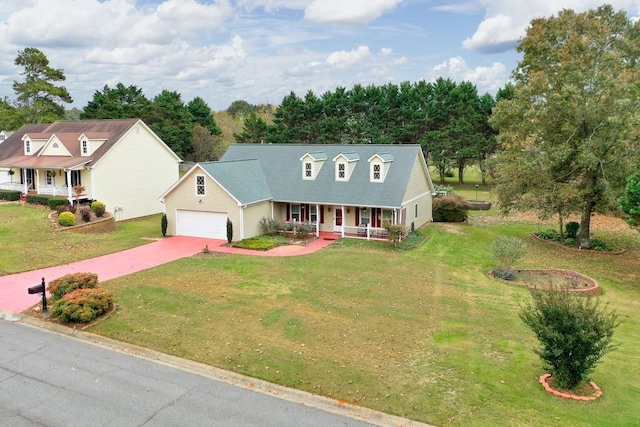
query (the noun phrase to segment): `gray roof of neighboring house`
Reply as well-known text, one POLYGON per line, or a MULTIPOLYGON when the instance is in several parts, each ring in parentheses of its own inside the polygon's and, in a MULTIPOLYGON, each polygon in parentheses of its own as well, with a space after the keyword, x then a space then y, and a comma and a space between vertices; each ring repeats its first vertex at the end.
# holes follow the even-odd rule
MULTIPOLYGON (((275 200, 284 202, 396 207, 401 205, 417 155, 422 158, 420 145, 325 145, 273 144, 231 144, 221 160, 226 161, 249 159, 256 159, 261 165, 268 185, 275 200), (326 153, 326 158, 315 180, 302 180, 302 163, 300 159, 307 153, 314 153, 313 158, 322 158, 319 152, 326 153), (392 159, 384 183, 370 183, 370 167, 368 159, 377 154, 386 161, 392 159), (333 159, 342 153, 345 158, 355 160, 355 167, 349 181, 336 181, 333 159)), ((247 174, 241 174, 236 177, 248 185, 251 180, 247 174)))
POLYGON ((260 163, 256 159, 252 160, 225 161, 215 162, 203 162, 198 164, 224 188, 228 191, 242 204, 250 204, 260 201, 272 199, 272 195, 260 163))

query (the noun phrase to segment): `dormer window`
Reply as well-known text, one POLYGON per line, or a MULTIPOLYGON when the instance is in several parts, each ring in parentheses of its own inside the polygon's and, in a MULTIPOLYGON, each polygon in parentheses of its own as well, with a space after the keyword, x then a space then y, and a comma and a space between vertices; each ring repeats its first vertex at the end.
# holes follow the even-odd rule
POLYGON ((28 138, 26 141, 25 139, 25 154, 31 154, 31 142, 28 138))
POLYGON ((394 159, 393 156, 386 152, 384 153, 378 153, 374 155, 368 160, 370 165, 370 182, 376 182, 380 183, 384 182, 387 174, 394 159))
POLYGON ((335 166, 335 177, 336 181, 349 181, 350 177, 354 170, 359 159, 358 153, 353 152, 349 152, 345 153, 341 153, 333 159, 335 166))
POLYGON ((86 140, 82 140, 81 143, 81 149, 82 155, 88 155, 88 141, 86 140))
POLYGON ((301 157, 300 160, 302 163, 302 180, 314 180, 318 174, 324 162, 327 158, 327 155, 323 152, 310 152, 301 157))

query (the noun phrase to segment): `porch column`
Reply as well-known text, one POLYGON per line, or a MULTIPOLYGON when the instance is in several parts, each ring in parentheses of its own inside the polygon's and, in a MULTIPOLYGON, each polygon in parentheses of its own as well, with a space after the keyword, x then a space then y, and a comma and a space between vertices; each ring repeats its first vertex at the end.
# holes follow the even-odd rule
POLYGON ((68 193, 67 197, 70 204, 71 204, 73 199, 72 196, 71 174, 71 170, 65 170, 66 174, 67 187, 68 193))
POLYGON ((40 194, 39 187, 39 169, 35 169, 35 178, 34 176, 35 184, 35 188, 36 194, 40 194))
POLYGON ((25 197, 28 193, 28 186, 27 179, 26 168, 22 168, 23 182, 23 192, 25 195, 25 197))
POLYGON ((319 237, 319 227, 321 214, 320 213, 320 205, 316 204, 316 223, 315 225, 316 231, 315 233, 316 237, 319 237))
POLYGON ((341 233, 341 237, 344 238, 345 236, 345 224, 346 214, 344 205, 341 205, 342 218, 341 233))

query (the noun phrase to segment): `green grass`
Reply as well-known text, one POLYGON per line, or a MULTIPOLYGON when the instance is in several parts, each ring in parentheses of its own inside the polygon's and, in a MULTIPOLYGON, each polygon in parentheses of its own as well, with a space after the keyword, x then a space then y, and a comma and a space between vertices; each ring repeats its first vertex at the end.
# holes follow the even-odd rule
POLYGON ((160 238, 160 215, 117 223, 117 229, 114 233, 104 234, 80 234, 56 232, 47 219, 49 211, 28 205, 10 204, 0 204, 0 237, 2 241, 2 250, 0 250, 0 275, 13 273, 68 263, 114 252, 148 243, 143 237, 160 238))
MULTIPOLYGON (((437 425, 471 426, 500 425, 601 426, 628 425, 636 419, 640 392, 640 372, 637 368, 640 322, 640 254, 634 250, 621 255, 567 252, 563 247, 551 247, 529 236, 538 225, 524 222, 476 226, 434 223, 419 231, 429 238, 415 250, 394 250, 388 242, 342 240, 317 253, 298 257, 257 257, 236 255, 185 259, 101 284, 117 293, 119 311, 92 330, 97 333, 288 386, 437 425), (500 234, 518 236, 527 242, 529 249, 519 268, 571 268, 598 280, 604 292, 602 299, 616 309, 624 321, 613 338, 621 347, 605 357, 591 378, 604 390, 604 396, 593 404, 568 401, 546 394, 536 379, 544 372, 534 351, 536 339, 518 318, 519 305, 530 297, 526 289, 489 279, 485 272, 494 266, 490 256, 490 243, 500 234)), ((640 236, 627 236, 637 246, 640 236)))

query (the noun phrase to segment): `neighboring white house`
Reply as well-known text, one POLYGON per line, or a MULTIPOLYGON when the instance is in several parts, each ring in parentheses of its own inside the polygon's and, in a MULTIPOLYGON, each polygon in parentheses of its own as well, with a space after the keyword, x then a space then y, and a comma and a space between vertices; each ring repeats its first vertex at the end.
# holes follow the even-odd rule
POLYGON ((232 144, 219 162, 198 163, 160 197, 165 204, 169 235, 182 235, 220 239, 226 239, 226 218, 233 223, 234 241, 260 235, 260 219, 270 218, 295 224, 301 222, 311 223, 315 233, 328 232, 371 238, 384 234, 384 223, 402 224, 409 229, 417 228, 432 220, 432 199, 435 191, 420 145, 308 145, 286 144, 232 144))
POLYGON ((0 169, 12 171, 12 175, 5 173, 4 179, 0 173, 0 189, 12 189, 27 193, 52 195, 64 197, 71 201, 78 197, 73 187, 78 186, 84 187, 84 191, 78 196, 82 199, 99 200, 105 203, 108 211, 113 212, 117 220, 129 219, 163 212, 163 207, 156 196, 178 179, 180 158, 140 119, 120 119, 115 120, 94 120, 60 121, 49 124, 35 124, 25 125, 6 138, 0 145, 0 169))

